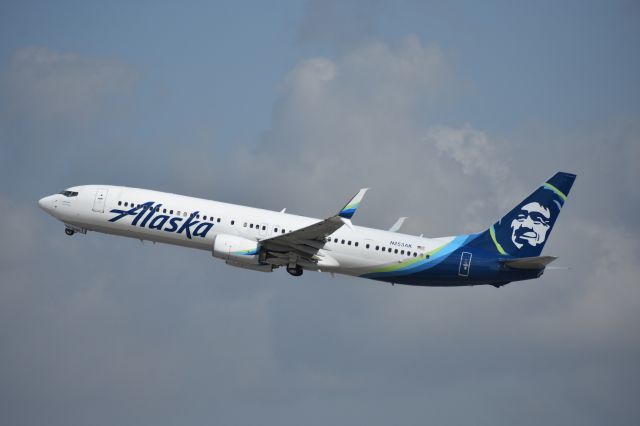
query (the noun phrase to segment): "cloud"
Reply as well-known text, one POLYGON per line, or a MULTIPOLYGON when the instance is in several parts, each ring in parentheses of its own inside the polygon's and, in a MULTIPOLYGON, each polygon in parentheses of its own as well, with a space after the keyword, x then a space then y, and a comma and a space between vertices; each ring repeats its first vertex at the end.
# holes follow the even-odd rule
MULTIPOLYGON (((355 278, 308 273, 296 280, 281 270, 267 275, 232 268, 212 259, 209 253, 94 234, 65 237, 62 225, 37 210, 35 202, 55 180, 69 177, 64 167, 29 167, 12 157, 6 160, 6 177, 30 175, 31 188, 24 179, 15 179, 15 192, 1 195, 0 332, 4 343, 0 349, 0 410, 12 424, 53 424, 98 423, 161 424, 216 422, 299 424, 301 418, 310 423, 422 424, 427 417, 437 423, 538 424, 542 421, 585 424, 618 423, 633 417, 638 368, 636 260, 639 254, 634 222, 616 214, 633 210, 638 169, 632 167, 638 151, 636 126, 616 123, 594 135, 592 129, 533 140, 525 134, 507 140, 472 124, 439 123, 426 113, 458 86, 447 52, 414 36, 395 43, 369 40, 351 45, 334 57, 314 56, 299 62, 283 77, 270 126, 259 141, 240 145, 227 156, 218 145, 187 137, 177 142, 137 147, 148 155, 141 162, 130 145, 104 162, 124 184, 143 174, 153 186, 164 178, 182 192, 320 217, 331 214, 360 186, 373 186, 354 222, 384 228, 401 215, 410 215, 406 232, 435 236, 483 229, 554 171, 566 166, 580 175, 544 254, 561 255, 558 264, 572 266, 570 271, 547 271, 541 280, 513 284, 499 290, 487 287, 447 289, 394 286, 355 278)), ((20 106, 32 125, 45 130, 51 117, 69 121, 77 108, 98 111, 110 96, 107 87, 127 88, 127 78, 104 78, 100 85, 79 69, 118 69, 117 63, 46 51, 28 53, 26 63, 52 77, 29 79, 63 87, 72 80, 59 75, 84 75, 70 105, 52 115, 54 92, 17 85, 26 100, 20 106), (43 100, 50 106, 40 111, 30 98, 43 100), (39 55, 57 65, 37 64, 39 55)), ((90 138, 75 152, 74 179, 93 180, 97 173, 93 158, 105 148, 90 138)), ((39 154, 49 141, 35 138, 30 148, 39 154)))
POLYGON ((10 59, 8 68, 2 77, 2 83, 9 99, 4 100, 9 114, 20 116, 28 115, 33 119, 52 121, 71 121, 91 119, 101 112, 114 97, 114 92, 119 93, 131 88, 137 77, 136 72, 131 67, 120 61, 98 58, 85 57, 78 54, 57 52, 44 47, 27 47, 16 50, 10 59))
MULTIPOLYGON (((424 118, 424 105, 435 105, 455 89, 456 83, 452 66, 445 52, 436 44, 424 44, 413 35, 397 43, 369 42, 344 52, 335 59, 316 57, 301 61, 288 72, 280 88, 280 96, 274 107, 271 126, 255 147, 238 147, 232 162, 239 183, 244 182, 246 187, 254 187, 251 183, 268 176, 270 187, 285 189, 274 194, 258 191, 244 194, 261 205, 275 209, 283 205, 308 215, 327 215, 361 186, 372 187, 374 191, 368 195, 367 204, 373 202, 371 212, 383 205, 394 205, 396 209, 383 208, 384 221, 390 224, 399 216, 411 216, 407 229, 433 236, 446 232, 461 232, 486 227, 494 218, 497 195, 504 189, 507 178, 517 187, 503 162, 509 152, 484 132, 466 124, 459 127, 439 125, 424 118), (460 205, 459 199, 468 200, 470 207, 453 216, 424 214, 433 211, 435 197, 440 205, 460 205), (336 192, 330 188, 339 188, 340 199, 326 197, 336 192), (489 192, 486 200, 478 199, 477 194, 489 192)), ((200 186, 203 164, 184 176, 191 188, 200 186)), ((222 182, 228 166, 222 164, 211 169, 211 181, 222 182)), ((360 219, 366 221, 373 216, 364 208, 360 219)))

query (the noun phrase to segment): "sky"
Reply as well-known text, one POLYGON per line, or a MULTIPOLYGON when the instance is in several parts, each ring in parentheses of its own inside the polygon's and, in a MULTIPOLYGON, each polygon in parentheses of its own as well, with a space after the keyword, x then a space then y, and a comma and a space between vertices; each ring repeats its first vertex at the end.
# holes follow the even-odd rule
POLYGON ((640 194, 640 7, 637 1, 352 1, 106 2, 61 0, 4 2, 0 14, 0 328, 0 425, 98 425, 248 424, 486 425, 628 425, 640 416, 640 339, 639 226, 640 194), (229 267, 205 252, 91 233, 67 238, 63 225, 37 208, 37 199, 76 184, 111 184, 148 188, 322 218, 332 214, 361 187, 372 187, 354 219, 356 224, 386 229, 400 216, 408 216, 403 232, 434 237, 482 231, 558 170, 579 175, 544 253, 569 269, 548 270, 542 278, 497 289, 489 286, 446 288, 395 286, 356 278, 309 273, 295 279, 282 270, 266 274, 229 267))

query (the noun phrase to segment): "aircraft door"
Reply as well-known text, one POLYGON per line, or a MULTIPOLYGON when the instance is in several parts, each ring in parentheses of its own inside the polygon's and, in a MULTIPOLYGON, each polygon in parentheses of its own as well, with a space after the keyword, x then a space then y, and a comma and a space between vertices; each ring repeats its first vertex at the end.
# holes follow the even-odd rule
POLYGON ((459 276, 466 277, 470 276, 469 275, 471 262, 472 254, 468 252, 462 252, 460 261, 459 270, 459 276))
POLYGON ((104 188, 98 188, 96 191, 96 195, 94 200, 93 209, 91 209, 95 212, 103 213, 104 211, 108 189, 104 188))

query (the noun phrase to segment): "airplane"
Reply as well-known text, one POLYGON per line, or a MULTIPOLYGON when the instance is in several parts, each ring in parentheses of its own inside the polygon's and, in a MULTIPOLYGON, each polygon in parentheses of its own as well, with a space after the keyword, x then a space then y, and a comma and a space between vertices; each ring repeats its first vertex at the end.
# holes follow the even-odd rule
POLYGON ((39 200, 38 204, 43 210, 64 223, 67 236, 92 231, 210 251, 213 257, 224 260, 228 265, 255 271, 270 272, 283 266, 293 276, 301 276, 304 270, 343 274, 391 283, 418 286, 468 286, 485 284, 500 287, 511 282, 539 278, 555 257, 540 255, 576 177, 572 173, 558 172, 502 218, 482 232, 447 237, 427 238, 397 232, 404 221, 403 217, 387 231, 353 225, 352 220, 368 188, 363 188, 336 214, 323 220, 286 213, 226 203, 151 190, 109 185, 88 185, 72 187, 39 200))

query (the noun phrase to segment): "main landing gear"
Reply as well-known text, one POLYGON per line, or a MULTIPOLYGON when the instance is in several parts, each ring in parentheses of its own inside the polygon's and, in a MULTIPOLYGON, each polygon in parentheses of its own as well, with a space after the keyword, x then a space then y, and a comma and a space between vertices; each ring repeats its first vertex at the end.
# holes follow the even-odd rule
POLYGON ((287 272, 293 276, 301 276, 303 273, 303 268, 297 265, 293 267, 287 267, 287 272))
POLYGON ((75 233, 75 231, 73 229, 69 228, 65 228, 65 234, 69 236, 73 236, 75 233))

